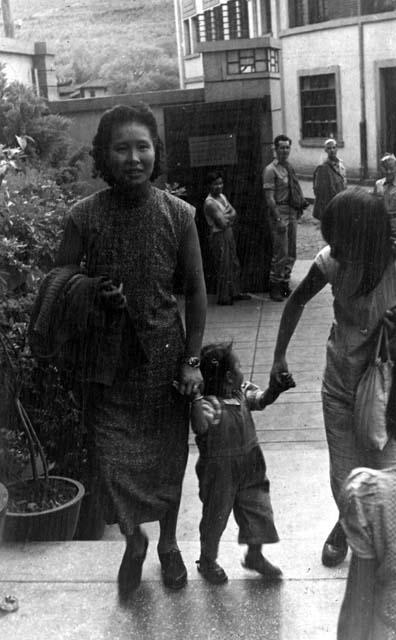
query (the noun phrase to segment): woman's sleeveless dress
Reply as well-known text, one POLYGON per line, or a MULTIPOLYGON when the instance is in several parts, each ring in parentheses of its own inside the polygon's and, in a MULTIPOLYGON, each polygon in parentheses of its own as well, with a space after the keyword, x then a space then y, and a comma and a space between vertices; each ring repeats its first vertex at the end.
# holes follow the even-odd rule
POLYGON ((178 506, 188 453, 188 430, 189 404, 172 386, 173 379, 177 378, 185 340, 184 331, 173 290, 174 276, 178 260, 178 253, 189 225, 194 224, 192 207, 169 194, 150 186, 147 197, 132 204, 111 189, 107 189, 85 199, 72 208, 71 219, 81 235, 89 276, 107 275, 117 284, 122 282, 131 318, 148 356, 148 363, 131 369, 126 376, 120 368, 112 386, 97 388, 89 414, 89 420, 94 432, 101 476, 114 516, 110 519, 119 523, 122 532, 128 536, 137 524, 161 519, 169 508, 178 506))

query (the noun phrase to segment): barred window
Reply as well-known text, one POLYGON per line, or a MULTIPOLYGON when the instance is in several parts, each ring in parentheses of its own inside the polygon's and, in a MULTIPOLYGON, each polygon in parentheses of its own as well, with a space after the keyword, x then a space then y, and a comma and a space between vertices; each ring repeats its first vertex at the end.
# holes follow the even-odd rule
POLYGON ((190 21, 187 19, 183 21, 184 39, 185 55, 190 55, 191 53, 191 42, 190 25, 190 21))
MULTIPOLYGON (((357 16, 358 10, 358 4, 357 0, 288 0, 289 16, 289 27, 291 28, 336 19, 357 16)), ((396 0, 361 0, 361 11, 362 15, 366 15, 396 10, 396 0)))
POLYGON ((279 73, 279 55, 277 49, 263 48, 257 49, 248 49, 227 51, 227 75, 233 75, 249 73, 258 73, 262 72, 271 73, 279 73))
POLYGON ((396 0, 362 0, 362 14, 365 15, 373 13, 378 13, 396 10, 396 0))
POLYGON ((249 38, 249 28, 248 5, 247 0, 231 0, 228 2, 214 7, 205 11, 197 16, 199 42, 221 41, 225 40, 241 38, 249 38))
POLYGON ((300 90, 302 125, 302 138, 327 138, 332 137, 337 138, 337 120, 336 87, 336 78, 334 73, 305 76, 300 77, 300 90))

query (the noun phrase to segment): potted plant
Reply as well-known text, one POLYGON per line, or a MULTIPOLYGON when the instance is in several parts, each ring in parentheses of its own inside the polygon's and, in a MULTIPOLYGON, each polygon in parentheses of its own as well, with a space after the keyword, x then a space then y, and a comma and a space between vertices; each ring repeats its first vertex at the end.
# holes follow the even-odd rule
POLYGON ((2 361, 7 363, 10 374, 7 378, 14 415, 20 426, 27 442, 31 472, 30 477, 11 482, 7 486, 9 496, 4 525, 3 540, 16 542, 72 540, 78 521, 81 502, 84 495, 84 487, 78 480, 49 474, 47 460, 42 446, 27 412, 20 398, 21 382, 18 378, 17 369, 10 353, 10 346, 3 331, 0 331, 0 349, 2 353, 2 361))
POLYGON ((8 501, 8 493, 6 487, 2 484, 0 482, 0 541, 1 541, 7 507, 8 501))

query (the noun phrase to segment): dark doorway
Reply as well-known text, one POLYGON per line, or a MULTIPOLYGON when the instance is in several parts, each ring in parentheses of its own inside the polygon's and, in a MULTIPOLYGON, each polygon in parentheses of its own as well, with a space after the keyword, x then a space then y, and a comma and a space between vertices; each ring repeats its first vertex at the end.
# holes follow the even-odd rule
POLYGON ((200 236, 208 290, 213 292, 211 263, 207 242, 207 229, 201 208, 207 193, 205 180, 208 172, 214 169, 222 171, 224 179, 224 192, 239 214, 236 230, 237 247, 242 269, 242 290, 259 292, 267 290, 271 252, 271 241, 262 187, 262 166, 272 160, 271 146, 272 132, 270 112, 264 100, 245 100, 216 103, 168 107, 164 109, 168 173, 169 180, 185 186, 187 190, 187 199, 197 208, 197 224, 200 236), (235 150, 227 157, 216 149, 210 154, 210 144, 227 144, 227 137, 235 146, 235 150), (199 145, 202 140, 203 155, 199 158, 199 145), (193 152, 193 141, 198 152, 193 152))
POLYGON ((383 94, 383 107, 382 112, 383 116, 381 125, 382 131, 382 148, 380 151, 381 155, 386 152, 396 153, 396 112, 395 107, 396 85, 396 67, 382 68, 381 70, 383 94))

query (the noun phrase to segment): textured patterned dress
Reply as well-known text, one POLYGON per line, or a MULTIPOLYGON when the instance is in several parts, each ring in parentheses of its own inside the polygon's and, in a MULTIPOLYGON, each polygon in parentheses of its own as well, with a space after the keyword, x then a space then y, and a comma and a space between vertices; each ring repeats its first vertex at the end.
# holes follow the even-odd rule
POLYGON ((180 200, 150 185, 144 197, 132 203, 111 189, 106 189, 83 200, 73 207, 66 232, 78 242, 90 276, 108 275, 116 285, 122 283, 131 319, 148 356, 148 362, 126 372, 120 367, 112 385, 98 387, 88 417, 94 432, 101 474, 114 516, 107 521, 117 521, 123 533, 128 536, 137 524, 161 519, 168 509, 178 505, 188 452, 188 401, 173 389, 172 381, 177 377, 185 341, 184 330, 173 291, 174 277, 178 261, 178 253, 189 225, 194 224, 192 207, 180 200))
POLYGON ((359 558, 375 560, 376 565, 373 619, 371 629, 367 631, 367 640, 396 640, 396 466, 382 471, 365 468, 357 468, 349 476, 342 492, 340 509, 343 525, 352 550, 359 558))

